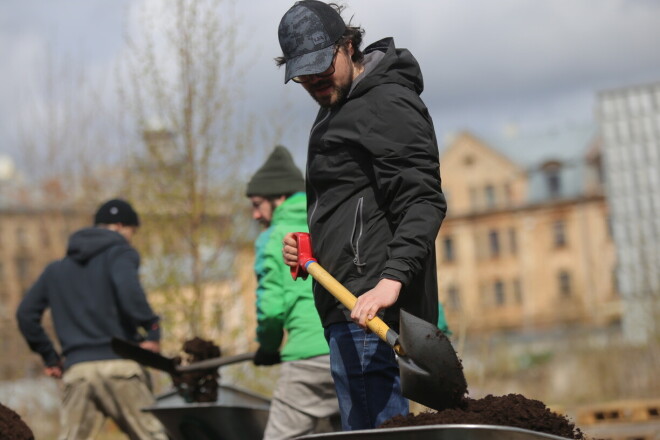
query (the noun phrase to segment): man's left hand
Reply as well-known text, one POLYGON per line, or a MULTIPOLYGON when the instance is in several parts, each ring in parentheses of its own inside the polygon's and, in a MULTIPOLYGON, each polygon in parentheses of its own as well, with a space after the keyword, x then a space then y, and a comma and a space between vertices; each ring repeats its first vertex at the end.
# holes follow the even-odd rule
POLYGON ((254 365, 259 366, 268 366, 275 365, 281 363, 281 358, 279 352, 268 352, 264 351, 260 346, 255 355, 253 361, 254 365))
POLYGON ((381 279, 377 285, 372 289, 357 297, 357 301, 351 313, 351 319, 361 327, 367 330, 367 321, 375 317, 380 310, 391 306, 397 301, 402 286, 401 282, 390 279, 381 279))
POLYGON ((155 353, 159 353, 160 351, 160 345, 158 341, 152 341, 146 340, 139 343, 139 346, 144 349, 151 351, 155 353))

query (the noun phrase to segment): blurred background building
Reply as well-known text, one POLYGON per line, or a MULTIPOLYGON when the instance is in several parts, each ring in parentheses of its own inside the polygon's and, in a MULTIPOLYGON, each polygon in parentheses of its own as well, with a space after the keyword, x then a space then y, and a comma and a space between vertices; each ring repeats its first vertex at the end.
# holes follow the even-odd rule
POLYGON ((513 136, 488 143, 467 132, 459 134, 448 146, 440 158, 443 189, 448 199, 449 211, 438 240, 440 295, 450 322, 457 324, 458 335, 507 331, 534 333, 562 327, 606 327, 620 320, 620 299, 614 282, 615 252, 608 225, 608 208, 604 193, 599 144, 593 127, 573 127, 561 132, 552 132, 530 137, 513 136))
POLYGON ((597 112, 603 144, 604 170, 607 177, 607 192, 618 262, 617 271, 619 288, 624 302, 623 331, 628 340, 639 343, 645 343, 658 332, 657 321, 660 316, 660 83, 644 84, 603 91, 598 94, 597 112))

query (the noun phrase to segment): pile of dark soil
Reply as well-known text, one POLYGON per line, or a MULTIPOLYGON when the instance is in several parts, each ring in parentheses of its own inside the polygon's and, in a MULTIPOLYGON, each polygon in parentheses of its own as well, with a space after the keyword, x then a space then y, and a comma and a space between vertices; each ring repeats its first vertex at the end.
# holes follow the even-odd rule
POLYGON ((32 431, 16 412, 0 403, 0 439, 7 440, 34 440, 34 436, 32 431))
MULTIPOLYGON (((217 368, 187 372, 175 375, 172 378, 178 393, 188 402, 215 402, 217 399, 219 374, 217 368)), ((184 355, 175 357, 177 364, 187 364, 221 356, 221 350, 219 346, 210 341, 196 337, 183 343, 183 349, 184 355)))
POLYGON ((565 417, 551 411, 540 401, 526 398, 518 394, 510 394, 502 396, 489 395, 481 399, 464 398, 460 408, 424 412, 416 415, 398 416, 387 421, 379 428, 388 428, 408 426, 445 424, 470 424, 507 426, 531 430, 577 440, 587 440, 583 433, 565 417))

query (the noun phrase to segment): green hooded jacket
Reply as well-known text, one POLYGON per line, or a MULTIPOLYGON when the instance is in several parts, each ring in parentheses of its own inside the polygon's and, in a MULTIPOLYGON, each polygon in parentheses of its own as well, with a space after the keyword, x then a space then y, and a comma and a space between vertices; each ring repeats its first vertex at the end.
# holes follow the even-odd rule
POLYGON ((301 192, 293 195, 275 209, 270 227, 261 233, 255 243, 255 270, 258 284, 256 294, 257 323, 256 338, 264 351, 275 352, 279 350, 283 361, 299 360, 330 353, 313 297, 311 277, 304 281, 300 279, 294 281, 291 276, 289 266, 285 265, 282 258, 282 240, 287 232, 307 232, 306 195, 301 192))

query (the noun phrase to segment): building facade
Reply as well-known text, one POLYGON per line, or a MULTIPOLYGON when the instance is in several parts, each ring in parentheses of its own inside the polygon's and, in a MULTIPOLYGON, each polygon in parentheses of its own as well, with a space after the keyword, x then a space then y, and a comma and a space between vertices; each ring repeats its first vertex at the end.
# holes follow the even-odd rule
POLYGON ((620 319, 620 301, 614 284, 615 250, 608 228, 608 211, 601 178, 599 149, 591 130, 580 130, 577 135, 550 134, 541 137, 489 143, 469 133, 460 133, 446 148, 441 157, 441 172, 449 210, 437 241, 440 295, 453 333, 474 334, 496 331, 537 331, 569 325, 582 326, 606 326, 620 319))
MULTIPOLYGON (((0 212, 0 347, 3 353, 11 353, 11 356, 2 356, 3 360, 0 364, 0 378, 14 378, 25 373, 26 368, 34 370, 30 373, 39 373, 41 366, 40 361, 30 351, 18 330, 15 315, 16 309, 24 293, 35 281, 43 269, 49 262, 64 257, 68 236, 77 229, 91 223, 91 216, 72 209, 39 209, 24 207, 1 207, 0 212)), ((49 321, 46 317, 46 326, 50 329, 49 321)))
POLYGON ((623 329, 625 337, 632 342, 643 343, 653 336, 659 334, 660 329, 656 323, 660 314, 660 82, 655 84, 639 85, 603 91, 598 94, 597 112, 603 145, 604 170, 607 177, 606 189, 611 209, 612 223, 619 261, 617 272, 620 289, 624 303, 623 329))

